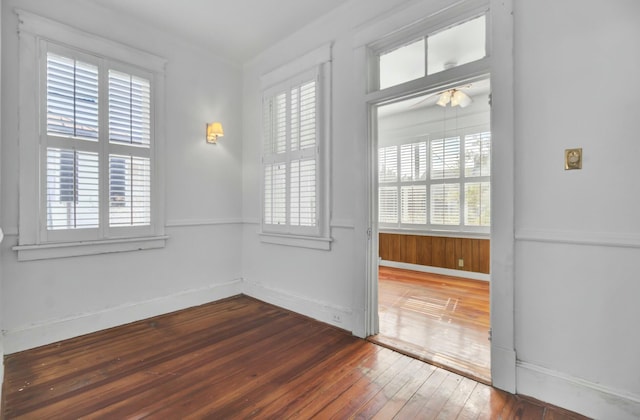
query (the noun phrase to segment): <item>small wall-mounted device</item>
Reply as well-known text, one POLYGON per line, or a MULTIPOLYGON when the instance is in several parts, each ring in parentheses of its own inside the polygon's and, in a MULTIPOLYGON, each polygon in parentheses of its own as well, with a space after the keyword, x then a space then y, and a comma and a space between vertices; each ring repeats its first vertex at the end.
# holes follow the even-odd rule
POLYGON ((573 149, 565 149, 565 170, 582 169, 582 148, 575 148, 573 149))

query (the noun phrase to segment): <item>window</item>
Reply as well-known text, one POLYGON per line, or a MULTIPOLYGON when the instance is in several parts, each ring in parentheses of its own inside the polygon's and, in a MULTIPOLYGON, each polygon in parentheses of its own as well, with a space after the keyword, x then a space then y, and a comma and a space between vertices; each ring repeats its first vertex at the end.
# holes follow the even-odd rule
POLYGON ((31 175, 21 173, 20 192, 20 245, 16 248, 20 259, 35 259, 159 247, 164 245, 162 214, 162 194, 158 184, 161 168, 154 160, 162 146, 161 111, 163 60, 140 51, 89 35, 52 21, 21 11, 21 77, 21 99, 24 104, 21 122, 20 154, 26 171, 39 174, 37 182, 33 184, 31 175))
POLYGON ((379 224, 384 227, 410 227, 414 229, 426 229, 468 231, 483 231, 490 226, 490 132, 466 134, 468 135, 428 140, 392 146, 381 147, 378 154, 379 164, 379 224), (427 166, 427 150, 429 157, 427 166))
POLYGON ((384 42, 373 46, 374 67, 377 72, 377 79, 372 83, 376 89, 384 89, 483 59, 487 56, 486 45, 486 17, 484 14, 445 28, 424 33, 408 42, 403 40, 399 44, 395 42, 384 42))
MULTIPOLYGON (((328 63, 322 60, 312 67, 273 85, 263 91, 262 108, 263 143, 262 162, 263 183, 262 188, 262 236, 264 241, 273 242, 275 235, 279 235, 278 243, 284 243, 283 238, 288 236, 297 238, 296 245, 306 246, 300 238, 322 239, 320 242, 308 242, 309 247, 326 249, 328 236, 326 176, 324 156, 328 147, 326 121, 323 117, 328 101, 328 63)), ((272 79, 267 77, 262 80, 272 79)))
POLYGON ((464 107, 438 104, 440 93, 420 95, 381 105, 377 108, 378 156, 378 220, 380 227, 414 230, 489 233, 490 224, 491 146, 489 95, 490 87, 489 81, 484 79, 457 87, 470 95, 470 103, 464 107))

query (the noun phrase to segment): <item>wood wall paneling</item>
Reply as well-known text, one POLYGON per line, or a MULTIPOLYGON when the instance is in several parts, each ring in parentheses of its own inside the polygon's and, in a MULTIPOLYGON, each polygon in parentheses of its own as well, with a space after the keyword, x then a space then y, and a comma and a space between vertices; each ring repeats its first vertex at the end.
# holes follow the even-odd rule
POLYGON ((466 271, 490 274, 490 239, 459 238, 450 237, 379 233, 379 255, 384 260, 466 271), (463 267, 459 267, 459 259, 463 260, 463 267))

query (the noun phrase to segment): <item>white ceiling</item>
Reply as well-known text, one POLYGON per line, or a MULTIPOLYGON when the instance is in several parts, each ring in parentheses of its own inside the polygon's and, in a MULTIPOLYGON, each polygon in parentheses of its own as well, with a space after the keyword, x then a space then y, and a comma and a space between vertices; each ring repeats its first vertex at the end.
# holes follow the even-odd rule
POLYGON ((127 14, 191 41, 208 47, 213 51, 237 62, 245 62, 274 43, 280 40, 349 0, 163 0, 90 0, 119 13, 127 14))

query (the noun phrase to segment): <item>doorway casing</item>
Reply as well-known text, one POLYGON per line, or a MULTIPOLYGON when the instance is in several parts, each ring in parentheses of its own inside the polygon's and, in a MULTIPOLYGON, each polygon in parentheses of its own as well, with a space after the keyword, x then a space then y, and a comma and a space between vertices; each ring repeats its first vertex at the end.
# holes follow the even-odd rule
POLYGON ((360 179, 362 186, 357 213, 362 216, 356 226, 356 232, 361 232, 366 242, 363 335, 368 336, 378 333, 378 294, 377 277, 378 257, 377 198, 377 150, 374 111, 377 104, 411 94, 426 93, 424 79, 419 79, 379 91, 370 92, 367 75, 371 73, 369 45, 386 37, 410 32, 417 27, 444 26, 452 24, 482 8, 488 10, 487 33, 488 54, 486 58, 462 66, 460 71, 453 69, 439 80, 437 74, 430 76, 429 85, 441 87, 449 83, 454 84, 491 74, 492 177, 491 270, 491 374, 494 387, 516 393, 516 368, 514 302, 514 162, 513 30, 512 0, 466 0, 449 7, 424 1, 409 5, 390 16, 386 16, 363 27, 354 34, 355 79, 360 81, 358 94, 357 137, 366 152, 365 172, 360 179), (414 16, 426 16, 417 22, 414 16))

